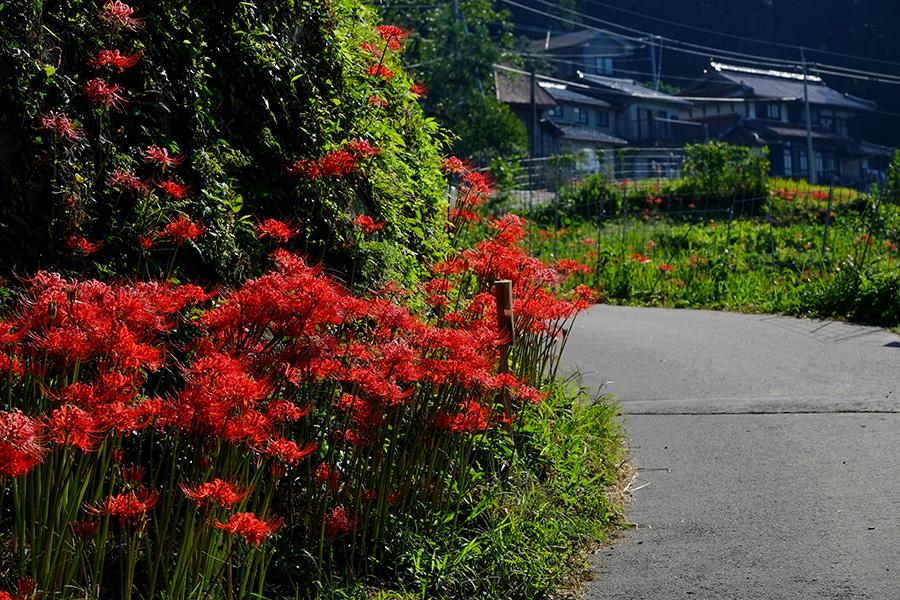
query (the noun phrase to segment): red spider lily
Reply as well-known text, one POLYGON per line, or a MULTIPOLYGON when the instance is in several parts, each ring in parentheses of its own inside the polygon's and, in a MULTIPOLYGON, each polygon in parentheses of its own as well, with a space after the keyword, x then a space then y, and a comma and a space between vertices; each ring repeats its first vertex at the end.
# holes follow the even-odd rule
POLYGON ((139 236, 138 241, 139 245, 143 250, 148 251, 154 246, 156 245, 158 233, 152 233, 145 236, 139 236))
POLYGON ((70 445, 77 447, 84 452, 91 452, 97 449, 101 440, 101 428, 92 414, 74 405, 64 405, 50 414, 47 420, 48 433, 50 438, 63 446, 70 445))
POLYGON ((116 69, 121 73, 126 68, 134 66, 140 60, 140 55, 136 53, 130 56, 122 55, 119 50, 101 50, 96 57, 92 58, 87 64, 95 66, 96 68, 107 67, 111 67, 116 69))
POLYGON ((303 175, 309 179, 313 180, 318 179, 321 175, 318 162, 314 160, 300 160, 295 163, 286 167, 286 172, 290 175, 303 175))
POLYGON ((316 364, 333 358, 332 346, 325 347, 329 338, 320 336, 320 328, 330 324, 339 324, 348 319, 352 311, 359 310, 360 303, 354 301, 327 278, 320 276, 321 268, 307 266, 300 258, 279 250, 272 254, 278 265, 278 270, 258 279, 248 281, 226 301, 204 315, 203 320, 214 336, 229 339, 234 338, 236 326, 261 335, 266 330, 279 337, 284 336, 296 339, 302 336, 314 335, 321 348, 309 348, 310 354, 306 355, 310 369, 314 369, 316 364))
POLYGON ((110 0, 104 4, 99 15, 101 19, 112 26, 133 30, 141 29, 144 25, 143 19, 133 17, 134 9, 118 0, 110 0))
POLYGON ((359 215, 351 222, 362 229, 365 235, 368 235, 384 227, 386 223, 384 220, 376 224, 371 217, 364 215, 359 215))
POLYGON ((68 239, 67 243, 70 248, 74 250, 76 249, 81 250, 85 255, 90 254, 98 250, 104 244, 101 242, 92 243, 83 237, 72 237, 68 239))
POLYGON ((373 95, 368 98, 368 104, 375 106, 382 107, 391 104, 386 100, 377 95, 373 95))
POLYGON ((264 414, 248 408, 245 412, 233 417, 228 418, 224 427, 219 431, 215 422, 208 423, 212 431, 218 431, 222 438, 232 443, 247 443, 253 445, 261 444, 270 434, 273 425, 264 414))
POLYGON ((323 176, 340 176, 352 171, 356 164, 356 159, 350 155, 346 150, 335 150, 322 158, 319 162, 321 170, 323 176))
POLYGON ((538 404, 544 400, 549 396, 549 392, 543 392, 533 387, 526 385, 522 385, 517 392, 517 397, 522 400, 526 400, 532 404, 538 404))
POLYGON ((471 170, 462 175, 463 182, 460 188, 460 193, 466 197, 468 205, 477 205, 487 197, 492 191, 493 180, 490 173, 481 173, 471 170), (477 203, 474 199, 478 199, 477 203))
POLYGON ((423 83, 415 83, 411 86, 410 90, 414 95, 420 98, 427 96, 427 85, 423 83))
POLYGON ((283 438, 277 439, 270 439, 265 448, 261 452, 274 457, 283 462, 289 464, 294 464, 315 452, 318 447, 318 442, 307 442, 304 446, 300 447, 294 442, 283 438))
POLYGON ((331 489, 336 489, 340 488, 343 478, 341 474, 333 469, 325 463, 321 463, 317 468, 314 474, 315 484, 318 487, 326 484, 331 489))
POLYGON ((344 533, 354 530, 357 526, 358 520, 349 517, 346 510, 342 504, 338 506, 328 510, 325 517, 324 530, 324 534, 328 539, 333 539, 344 533))
POLYGON ((577 261, 570 259, 559 259, 556 263, 555 267, 558 271, 566 273, 571 273, 575 271, 578 265, 577 261))
POLYGON ((642 264, 643 264, 647 263, 651 261, 651 259, 642 255, 639 253, 633 253, 630 258, 642 264))
POLYGON ((71 121, 65 113, 52 111, 48 113, 40 116, 41 122, 41 129, 55 132, 63 139, 68 139, 71 141, 81 141, 84 137, 84 133, 71 121))
POLYGON ((257 225, 258 238, 262 239, 265 235, 285 243, 289 238, 295 237, 298 233, 298 227, 289 225, 284 222, 273 219, 267 219, 257 225))
POLYGON ((166 148, 160 148, 154 145, 152 145, 143 152, 143 159, 145 163, 158 165, 164 168, 169 167, 175 167, 181 164, 185 160, 183 156, 170 155, 166 148))
POLYGON ((455 414, 444 413, 438 416, 435 425, 441 428, 446 428, 458 433, 465 432, 476 432, 486 430, 489 426, 490 416, 492 411, 490 406, 480 404, 474 400, 470 400, 466 403, 460 403, 459 406, 463 412, 455 414))
POLYGON ((343 394, 339 399, 334 402, 334 407, 340 410, 349 411, 353 421, 363 434, 368 434, 372 428, 377 427, 384 422, 381 412, 373 399, 365 399, 349 394, 343 394))
POLYGON ((183 200, 191 190, 190 185, 181 184, 173 180, 162 180, 155 183, 157 186, 170 196, 178 200, 183 200))
POLYGON ((34 580, 28 577, 18 579, 15 594, 5 591, 0 590, 0 600, 40 600, 41 594, 36 592, 36 584, 34 580))
POLYGON ((131 491, 106 497, 98 507, 87 504, 82 505, 83 510, 92 514, 118 516, 121 521, 138 519, 143 517, 158 501, 161 495, 157 492, 152 492, 141 486, 131 491))
POLYGON ((309 179, 313 180, 328 176, 342 176, 352 171, 356 165, 356 159, 345 150, 341 149, 337 149, 318 160, 301 160, 292 165, 287 168, 287 172, 292 175, 303 175, 309 179))
POLYGON ((42 456, 35 456, 17 449, 4 442, 0 441, 0 477, 9 476, 15 478, 28 473, 31 469, 42 461, 42 456))
POLYGON ((198 507, 201 507, 204 501, 209 500, 221 507, 226 507, 230 508, 233 504, 241 501, 248 496, 251 490, 250 488, 242 490, 240 486, 226 482, 216 477, 212 482, 205 483, 192 487, 179 482, 179 487, 188 498, 195 502, 198 507))
POLYGON ((245 538, 247 542, 252 543, 258 546, 272 533, 280 527, 283 519, 278 519, 271 521, 260 520, 251 512, 233 514, 227 523, 223 523, 216 521, 212 522, 213 527, 223 530, 231 535, 238 534, 245 538))
POLYGON ((266 418, 273 422, 282 421, 295 421, 312 412, 312 406, 308 405, 302 408, 295 405, 294 403, 284 399, 271 400, 266 409, 266 418))
POLYGON ((395 74, 386 67, 387 66, 381 65, 372 65, 366 69, 366 74, 370 76, 384 78, 385 81, 389 81, 395 74))
POLYGON ((658 266, 658 268, 661 272, 668 272, 676 270, 676 267, 666 264, 662 264, 658 266))
POLYGON ((511 213, 508 213, 501 218, 493 220, 489 223, 492 229, 497 231, 494 237, 495 240, 507 246, 514 246, 524 239, 528 222, 524 219, 511 213))
POLYGON ((170 222, 159 235, 172 237, 179 245, 189 239, 194 239, 198 237, 207 230, 198 223, 194 223, 182 215, 178 215, 175 219, 170 222))
POLYGON ((123 89, 120 85, 116 84, 110 86, 101 79, 96 78, 89 81, 84 85, 83 90, 89 102, 92 106, 106 108, 111 106, 120 112, 124 112, 124 105, 131 101, 122 95, 123 89))
POLYGON ((41 462, 46 451, 43 438, 43 424, 23 414, 19 411, 13 412, 0 412, 0 477, 6 475, 17 477, 26 473, 37 464, 41 462))
POLYGON ((359 160, 377 155, 380 151, 377 147, 373 147, 367 141, 357 139, 356 140, 352 140, 346 144, 347 149, 356 160, 359 160))
POLYGON ((106 185, 112 188, 116 188, 121 190, 126 189, 132 192, 139 193, 146 192, 148 188, 147 183, 142 180, 132 172, 118 169, 109 174, 106 180, 106 185))
POLYGON ((445 172, 455 174, 462 174, 471 169, 471 165, 467 162, 465 162, 456 157, 448 157, 442 161, 442 167, 445 172))
POLYGON ((381 38, 386 41, 389 48, 394 51, 398 50, 401 47, 402 39, 408 36, 409 32, 403 30, 397 26, 389 25, 382 25, 377 27, 376 31, 381 38))
POLYGON ((128 467, 121 465, 121 474, 124 481, 130 486, 141 482, 145 474, 144 469, 139 466, 133 464, 128 467))
POLYGON ((93 535, 98 530, 98 523, 95 521, 74 521, 70 523, 70 525, 73 535, 80 537, 88 537, 93 535))

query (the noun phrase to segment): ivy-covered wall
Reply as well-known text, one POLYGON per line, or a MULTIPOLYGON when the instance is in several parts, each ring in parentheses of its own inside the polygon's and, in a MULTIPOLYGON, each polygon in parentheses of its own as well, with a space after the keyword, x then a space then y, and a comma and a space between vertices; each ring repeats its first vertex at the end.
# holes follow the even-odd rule
POLYGON ((364 282, 376 277, 415 281, 419 266, 443 247, 446 209, 438 154, 445 135, 420 111, 413 82, 399 66, 405 32, 378 24, 376 14, 355 0, 216 2, 209 0, 165 0, 135 4, 73 0, 37 2, 19 0, 0 4, 0 269, 5 277, 47 269, 93 277, 170 276, 220 282, 238 281, 262 268, 267 251, 276 243, 300 252, 348 280, 364 282))

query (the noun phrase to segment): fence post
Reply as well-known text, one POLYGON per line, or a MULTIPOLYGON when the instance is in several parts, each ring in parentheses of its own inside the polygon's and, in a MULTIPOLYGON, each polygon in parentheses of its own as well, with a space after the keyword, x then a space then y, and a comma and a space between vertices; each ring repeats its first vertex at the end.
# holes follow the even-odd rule
MULTIPOLYGON (((498 331, 503 341, 500 346, 500 353, 498 369, 501 374, 510 374, 509 360, 510 348, 515 342, 515 332, 512 299, 512 280, 500 280, 495 282, 494 293, 496 302, 498 331)), ((501 394, 506 416, 511 418, 512 414, 511 400, 508 387, 504 386, 501 394)))
POLYGON ((828 203, 825 218, 821 258, 819 272, 819 276, 822 277, 824 271, 825 265, 827 246, 827 239, 833 203, 833 196, 835 184, 835 178, 833 175, 831 186, 829 192, 828 203))
POLYGON ((770 197, 768 200, 768 216, 770 228, 770 242, 771 250, 772 272, 774 273, 776 269, 775 256, 775 249, 774 230, 772 208, 772 202, 770 197))

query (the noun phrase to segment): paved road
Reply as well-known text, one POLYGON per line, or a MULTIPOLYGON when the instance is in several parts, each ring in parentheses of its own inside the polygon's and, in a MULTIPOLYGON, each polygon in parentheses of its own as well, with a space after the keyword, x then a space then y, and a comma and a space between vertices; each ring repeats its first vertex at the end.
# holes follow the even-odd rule
POLYGON ((587 599, 669 600, 686 599, 899 599, 900 591, 900 336, 872 327, 780 317, 713 312, 602 306, 578 317, 564 353, 564 363, 582 371, 585 383, 619 396, 638 477, 627 518, 639 526, 592 557, 595 577, 584 592, 587 599))

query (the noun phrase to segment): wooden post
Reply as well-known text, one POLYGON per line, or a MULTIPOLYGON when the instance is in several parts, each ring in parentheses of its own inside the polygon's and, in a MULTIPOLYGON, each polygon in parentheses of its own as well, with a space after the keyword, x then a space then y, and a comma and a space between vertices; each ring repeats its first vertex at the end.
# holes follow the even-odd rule
MULTIPOLYGON (((512 280, 501 280, 494 283, 494 289, 497 311, 498 332, 504 340, 500 347, 500 359, 498 367, 500 373, 506 374, 510 373, 509 362, 509 355, 510 349, 515 340, 515 334, 512 301, 512 280)), ((507 418, 512 416, 512 409, 509 389, 505 386, 502 391, 502 399, 507 418)))

